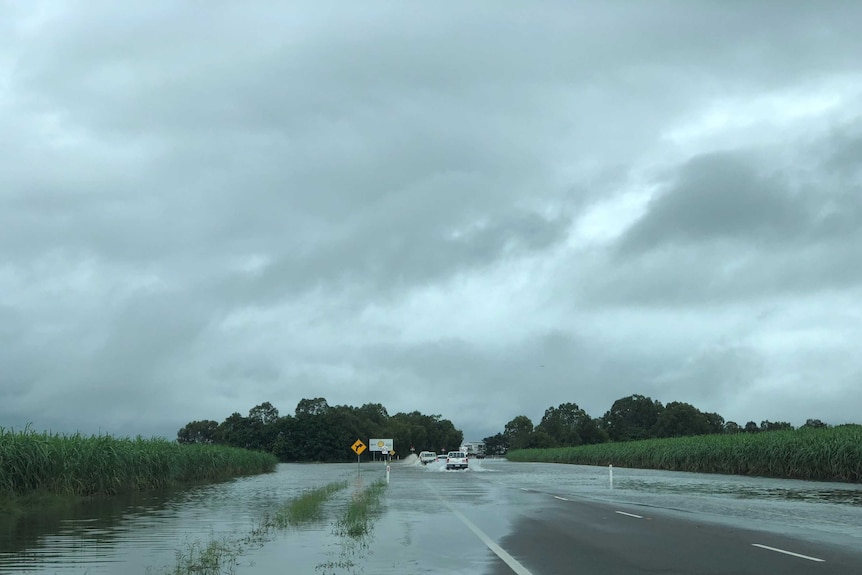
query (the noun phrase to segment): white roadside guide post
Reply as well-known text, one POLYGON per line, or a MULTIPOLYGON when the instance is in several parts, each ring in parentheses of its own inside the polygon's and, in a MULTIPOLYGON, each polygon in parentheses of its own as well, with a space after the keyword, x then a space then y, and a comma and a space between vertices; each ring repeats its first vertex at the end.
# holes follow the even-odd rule
POLYGON ((613 465, 609 463, 609 488, 613 490, 613 465))

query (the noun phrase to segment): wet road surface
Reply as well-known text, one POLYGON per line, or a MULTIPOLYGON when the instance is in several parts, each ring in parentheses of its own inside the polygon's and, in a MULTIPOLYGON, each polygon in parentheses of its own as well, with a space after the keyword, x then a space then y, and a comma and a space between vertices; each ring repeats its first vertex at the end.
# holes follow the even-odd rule
POLYGON ((809 482, 615 468, 614 489, 610 489, 608 468, 485 460, 472 462, 469 471, 446 471, 439 465, 392 463, 390 477, 371 536, 355 542, 338 535, 333 526, 355 490, 385 477, 385 464, 365 462, 358 480, 356 464, 281 464, 275 473, 167 493, 138 495, 130 501, 109 500, 0 525, 0 574, 78 575, 159 574, 189 542, 245 536, 270 510, 308 489, 344 479, 351 485, 328 504, 324 520, 278 532, 245 550, 235 571, 238 575, 297 574, 529 574, 750 573, 787 573, 862 574, 862 485, 809 482))
MULTIPOLYGON (((522 573, 646 574, 650 573, 703 574, 824 573, 862 573, 862 555, 847 550, 801 540, 773 533, 756 531, 703 521, 685 514, 647 511, 634 506, 611 505, 562 499, 548 506, 545 501, 535 501, 535 507, 516 522, 512 533, 500 540, 500 546, 517 559, 525 569, 522 573)), ((500 575, 520 572, 509 564, 499 564, 489 572, 500 575)))
POLYGON ((729 574, 800 573, 862 574, 862 507, 859 503, 860 486, 620 469, 615 470, 614 490, 610 488, 607 469, 578 466, 523 464, 487 460, 473 462, 470 472, 449 472, 422 466, 393 467, 387 510, 377 526, 375 551, 392 559, 388 565, 371 555, 365 568, 380 573, 473 573, 534 575, 567 573, 602 574, 680 573, 729 574))

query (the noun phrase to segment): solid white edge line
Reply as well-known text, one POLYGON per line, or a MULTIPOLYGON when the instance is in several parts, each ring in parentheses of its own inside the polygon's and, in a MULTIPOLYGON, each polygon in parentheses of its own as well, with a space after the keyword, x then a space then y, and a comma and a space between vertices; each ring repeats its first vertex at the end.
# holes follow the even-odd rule
POLYGON ((554 498, 563 501, 569 501, 569 500, 563 497, 557 496, 555 494, 554 498))
POLYGON ((780 549, 756 543, 751 545, 753 546, 772 551, 808 560, 816 562, 825 562, 825 560, 818 558, 804 555, 780 549))
POLYGON ((615 511, 615 513, 630 517, 636 518, 643 519, 643 516, 638 515, 621 511, 615 511))
POLYGON ((530 571, 528 570, 513 557, 497 544, 461 513, 444 501, 451 511, 493 552, 505 563, 509 566, 516 575, 532 575, 530 571))
POLYGON ((531 575, 533 574, 483 532, 474 524, 462 514, 458 511, 435 490, 432 490, 435 496, 457 517, 493 552, 517 575, 531 575))

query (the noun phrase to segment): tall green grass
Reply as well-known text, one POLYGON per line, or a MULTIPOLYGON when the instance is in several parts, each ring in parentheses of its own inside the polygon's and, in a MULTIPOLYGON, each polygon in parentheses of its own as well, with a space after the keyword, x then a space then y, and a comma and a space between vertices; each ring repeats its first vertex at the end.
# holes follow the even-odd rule
MULTIPOLYGON (((235 573, 240 559, 250 549, 259 547, 274 540, 274 531, 302 524, 309 521, 322 519, 324 515, 323 504, 348 485, 346 481, 338 481, 307 491, 283 504, 274 516, 266 515, 249 531, 243 535, 218 537, 213 534, 209 540, 185 542, 181 549, 176 550, 174 565, 158 569, 148 568, 147 573, 151 575, 225 575, 235 573)), ((366 488, 359 485, 353 493, 342 515, 335 523, 333 533, 342 538, 340 556, 317 565, 315 570, 322 573, 357 572, 354 559, 361 559, 370 546, 370 536, 374 520, 379 513, 381 505, 380 499, 387 485, 384 480, 377 480, 366 488)))
POLYGON ((385 480, 377 480, 366 488, 355 492, 343 516, 336 525, 336 530, 341 536, 345 535, 355 539, 363 537, 370 533, 373 522, 373 516, 380 510, 380 499, 386 487, 385 480))
POLYGON ((516 450, 506 455, 509 460, 596 465, 698 472, 846 482, 862 482, 862 425, 844 425, 826 429, 803 428, 798 430, 766 432, 750 434, 714 435, 600 444, 563 448, 516 450))
POLYGON ((119 439, 107 435, 93 436, 38 433, 30 430, 14 431, 0 427, 0 497, 15 497, 38 493, 82 496, 111 495, 123 492, 163 488, 182 483, 219 480, 237 476, 274 471, 278 460, 270 454, 223 446, 203 445, 182 445, 163 439, 119 439))
MULTIPOLYGON (((231 575, 235 573, 240 557, 245 553, 246 549, 242 542, 226 538, 219 539, 212 537, 207 542, 198 541, 186 542, 183 548, 175 551, 175 565, 161 571, 166 575, 231 575)), ((153 569, 149 568, 146 573, 150 575, 154 573, 153 569)))
POLYGON ((284 528, 288 525, 296 525, 321 519, 323 515, 323 504, 339 491, 347 487, 347 481, 340 481, 330 483, 321 487, 309 490, 280 507, 272 518, 272 522, 276 527, 284 528))

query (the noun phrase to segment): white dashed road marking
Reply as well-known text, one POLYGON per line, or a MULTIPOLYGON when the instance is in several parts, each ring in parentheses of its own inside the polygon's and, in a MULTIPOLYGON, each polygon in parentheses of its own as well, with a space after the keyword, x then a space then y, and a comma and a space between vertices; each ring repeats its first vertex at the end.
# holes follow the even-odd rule
POLYGON ((816 562, 825 562, 824 559, 817 558, 796 553, 760 544, 752 544, 752 546, 792 556, 799 558, 808 560, 816 562))
POLYGON ((615 513, 626 516, 641 519, 643 519, 643 516, 638 515, 625 512, 621 511, 615 511, 615 513))
POLYGON ((569 501, 569 499, 563 498, 565 497, 553 496, 556 499, 563 501, 569 501))

